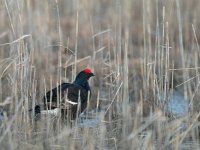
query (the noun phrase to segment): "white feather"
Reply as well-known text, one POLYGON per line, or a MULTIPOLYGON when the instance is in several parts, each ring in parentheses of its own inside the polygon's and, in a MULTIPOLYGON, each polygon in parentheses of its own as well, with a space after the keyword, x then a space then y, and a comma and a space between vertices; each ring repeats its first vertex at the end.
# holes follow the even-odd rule
POLYGON ((59 115, 60 111, 60 109, 58 108, 54 108, 56 109, 48 110, 43 110, 42 109, 41 114, 51 114, 57 116, 59 115))
POLYGON ((77 105, 78 103, 70 101, 66 99, 65 102, 69 103, 73 105, 77 105))

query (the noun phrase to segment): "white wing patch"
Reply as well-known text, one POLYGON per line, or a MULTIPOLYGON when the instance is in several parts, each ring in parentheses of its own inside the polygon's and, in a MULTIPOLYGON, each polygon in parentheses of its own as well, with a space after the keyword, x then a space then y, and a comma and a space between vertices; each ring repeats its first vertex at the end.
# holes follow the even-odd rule
POLYGON ((75 105, 79 104, 75 102, 69 100, 67 96, 68 94, 68 90, 65 92, 64 99, 65 104, 63 105, 67 105, 67 103, 70 104, 75 105))
POLYGON ((73 105, 77 105, 78 103, 70 101, 71 100, 65 99, 65 102, 69 103, 73 105))

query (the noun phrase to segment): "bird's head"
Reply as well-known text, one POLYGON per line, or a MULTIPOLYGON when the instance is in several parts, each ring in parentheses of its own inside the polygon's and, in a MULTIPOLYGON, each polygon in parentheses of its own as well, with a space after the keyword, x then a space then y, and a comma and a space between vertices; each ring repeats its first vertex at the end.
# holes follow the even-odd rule
POLYGON ((76 77, 74 82, 73 83, 81 86, 88 90, 90 90, 89 84, 88 83, 88 79, 89 81, 90 77, 95 76, 92 72, 91 69, 87 68, 86 69, 82 71, 79 73, 78 74, 76 77))
POLYGON ((86 69, 78 73, 78 75, 77 75, 75 80, 83 79, 84 80, 88 80, 90 77, 95 76, 92 72, 91 69, 87 68, 86 69))
POLYGON ((80 72, 84 72, 82 73, 86 76, 87 80, 91 77, 94 76, 96 76, 92 73, 91 69, 87 68, 84 70, 80 72))

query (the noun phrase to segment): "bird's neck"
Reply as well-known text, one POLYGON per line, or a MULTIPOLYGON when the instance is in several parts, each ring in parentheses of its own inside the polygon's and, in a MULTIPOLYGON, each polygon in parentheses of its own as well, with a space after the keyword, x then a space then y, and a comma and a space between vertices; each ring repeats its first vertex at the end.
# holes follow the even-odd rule
POLYGON ((88 81, 85 79, 76 79, 73 83, 78 85, 89 91, 90 89, 90 87, 88 81))

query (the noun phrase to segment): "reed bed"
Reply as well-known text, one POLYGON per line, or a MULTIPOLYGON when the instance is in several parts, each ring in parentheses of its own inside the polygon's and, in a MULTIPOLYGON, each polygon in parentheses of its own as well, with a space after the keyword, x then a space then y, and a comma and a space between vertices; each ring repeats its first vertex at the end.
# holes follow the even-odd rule
POLYGON ((15 1, 1 0, 0 5, 0 110, 0 141, 1 149, 76 149, 184 149, 199 149, 199 97, 199 46, 200 36, 199 31, 200 21, 198 17, 200 13, 200 0, 191 1, 185 0, 152 0, 128 0, 124 1, 116 0, 86 0, 82 1, 76 0, 45 0, 41 1, 19 0, 15 1), (69 124, 62 120, 61 116, 49 115, 40 115, 36 117, 29 110, 37 104, 42 105, 42 98, 45 92, 63 82, 72 82, 77 72, 86 68, 90 67, 96 75, 91 81, 92 95, 87 110, 76 121, 69 124), (175 90, 180 92, 188 102, 189 108, 187 115, 181 116, 171 113, 168 106, 175 90))

